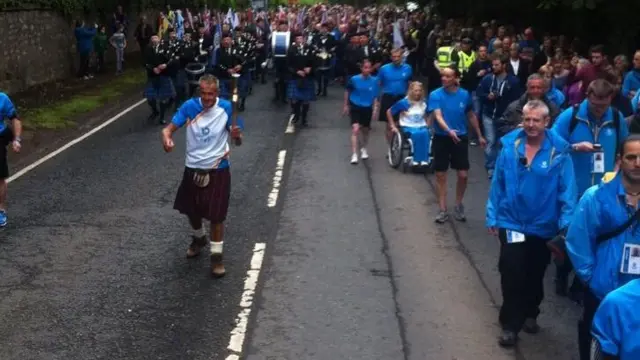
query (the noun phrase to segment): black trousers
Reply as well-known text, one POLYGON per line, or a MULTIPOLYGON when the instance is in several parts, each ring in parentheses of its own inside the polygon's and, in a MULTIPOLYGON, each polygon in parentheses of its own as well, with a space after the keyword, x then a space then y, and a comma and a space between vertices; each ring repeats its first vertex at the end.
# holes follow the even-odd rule
POLYGON ((90 53, 80 53, 80 66, 78 74, 78 77, 83 77, 89 75, 89 73, 90 53))
POLYGON ((525 234, 525 241, 521 243, 507 243, 506 230, 500 228, 499 235, 501 245, 499 259, 499 271, 501 275, 501 287, 503 298, 503 303, 500 310, 499 320, 504 330, 508 330, 518 333, 522 328, 526 319, 531 318, 536 319, 540 313, 539 307, 544 297, 544 287, 543 280, 546 269, 551 259, 551 255, 546 245, 547 239, 525 234))
POLYGON ((583 313, 580 320, 578 322, 578 343, 580 358, 580 360, 590 360, 590 351, 592 338, 591 331, 594 316, 601 302, 588 288, 584 287, 583 313))
POLYGON ((327 89, 329 82, 330 69, 318 69, 316 72, 316 77, 318 88, 317 93, 320 94, 327 94, 327 89))

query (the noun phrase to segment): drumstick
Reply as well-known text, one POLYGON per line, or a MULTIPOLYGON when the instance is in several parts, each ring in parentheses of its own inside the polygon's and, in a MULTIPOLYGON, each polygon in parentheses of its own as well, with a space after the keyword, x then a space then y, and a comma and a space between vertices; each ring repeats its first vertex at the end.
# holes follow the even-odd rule
MULTIPOLYGON (((237 124, 237 116, 238 111, 237 107, 238 99, 238 82, 241 75, 233 72, 232 77, 233 88, 232 101, 232 123, 231 127, 232 129, 236 128, 237 124)), ((242 139, 239 137, 235 139, 235 145, 239 147, 242 143, 242 139)))

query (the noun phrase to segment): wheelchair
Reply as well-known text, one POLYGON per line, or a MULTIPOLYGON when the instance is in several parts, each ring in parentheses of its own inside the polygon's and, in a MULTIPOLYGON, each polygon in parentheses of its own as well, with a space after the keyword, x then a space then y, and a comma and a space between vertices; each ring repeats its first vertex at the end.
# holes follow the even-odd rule
POLYGON ((398 131, 394 131, 389 145, 387 158, 391 167, 396 169, 402 165, 402 172, 405 173, 410 170, 419 173, 433 173, 433 157, 431 152, 432 136, 430 136, 428 165, 413 165, 413 143, 411 139, 410 133, 402 131, 399 127, 398 131))

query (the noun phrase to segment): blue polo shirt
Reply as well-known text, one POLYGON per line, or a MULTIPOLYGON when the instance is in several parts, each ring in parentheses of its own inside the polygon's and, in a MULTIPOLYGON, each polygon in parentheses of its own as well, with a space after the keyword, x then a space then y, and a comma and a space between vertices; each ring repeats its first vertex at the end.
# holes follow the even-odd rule
MULTIPOLYGON (((468 133, 467 124, 467 113, 473 109, 471 96, 467 90, 460 88, 453 92, 446 91, 442 86, 432 92, 429 96, 428 105, 428 112, 430 113, 436 110, 441 110, 446 125, 452 130, 456 130, 458 136, 465 135, 468 133)), ((441 129, 437 121, 434 121, 434 126, 435 134, 440 135, 449 135, 444 129, 441 129)))
POLYGON ((17 117, 17 113, 15 107, 10 99, 6 93, 0 92, 0 133, 6 129, 5 119, 13 120, 17 117))
POLYGON ((412 70, 410 66, 405 63, 398 66, 392 63, 390 63, 381 67, 378 73, 378 77, 380 80, 383 94, 387 94, 397 96, 406 95, 409 82, 412 76, 412 70))
POLYGON ((378 96, 379 92, 378 77, 370 75, 365 78, 360 74, 350 78, 347 86, 347 90, 349 93, 349 101, 353 104, 360 107, 371 107, 378 96))

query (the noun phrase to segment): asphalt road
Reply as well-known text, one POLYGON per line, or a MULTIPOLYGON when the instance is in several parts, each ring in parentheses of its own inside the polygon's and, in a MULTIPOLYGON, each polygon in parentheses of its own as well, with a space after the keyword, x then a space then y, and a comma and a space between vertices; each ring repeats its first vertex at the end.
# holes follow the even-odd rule
POLYGON ((11 183, 9 187, 9 225, 0 235, 0 359, 225 359, 230 332, 234 328, 245 276, 255 243, 264 241, 275 228, 277 208, 267 208, 267 197, 272 185, 273 171, 284 136, 287 110, 272 106, 269 101, 271 87, 263 84, 248 101, 246 115, 247 131, 245 144, 232 150, 232 192, 225 242, 228 277, 215 281, 209 277, 208 258, 186 260, 185 252, 190 240, 190 230, 185 218, 171 208, 184 166, 184 132, 175 134, 177 147, 173 153, 165 155, 160 143, 160 127, 147 124, 148 108, 141 105, 123 118, 11 183))
POLYGON ((382 128, 376 123, 367 164, 349 165, 349 121, 340 115, 342 92, 334 86, 329 97, 312 104, 311 127, 285 135, 287 110, 270 104, 271 85, 258 86, 247 104, 245 144, 232 150, 232 196, 224 243, 228 275, 219 281, 208 276, 208 259, 187 260, 184 255, 191 234, 185 219, 171 208, 182 173, 184 156, 184 133, 176 133, 177 149, 169 155, 161 150, 158 127, 146 124, 147 110, 143 105, 113 124, 9 184, 9 226, 0 235, 0 359, 235 359, 227 348, 246 295, 245 282, 256 242, 267 246, 249 316, 243 359, 268 359, 462 359, 575 359, 574 330, 578 310, 573 304, 548 292, 540 322, 544 330, 535 337, 523 335, 518 351, 504 351, 497 346, 497 307, 500 302, 496 241, 484 231, 484 206, 488 184, 481 167, 482 154, 472 148, 473 165, 466 204, 469 220, 466 224, 436 225, 432 220, 437 211, 431 184, 421 175, 404 174, 387 166, 382 128), (267 200, 274 195, 274 172, 278 191, 276 206, 267 200))

